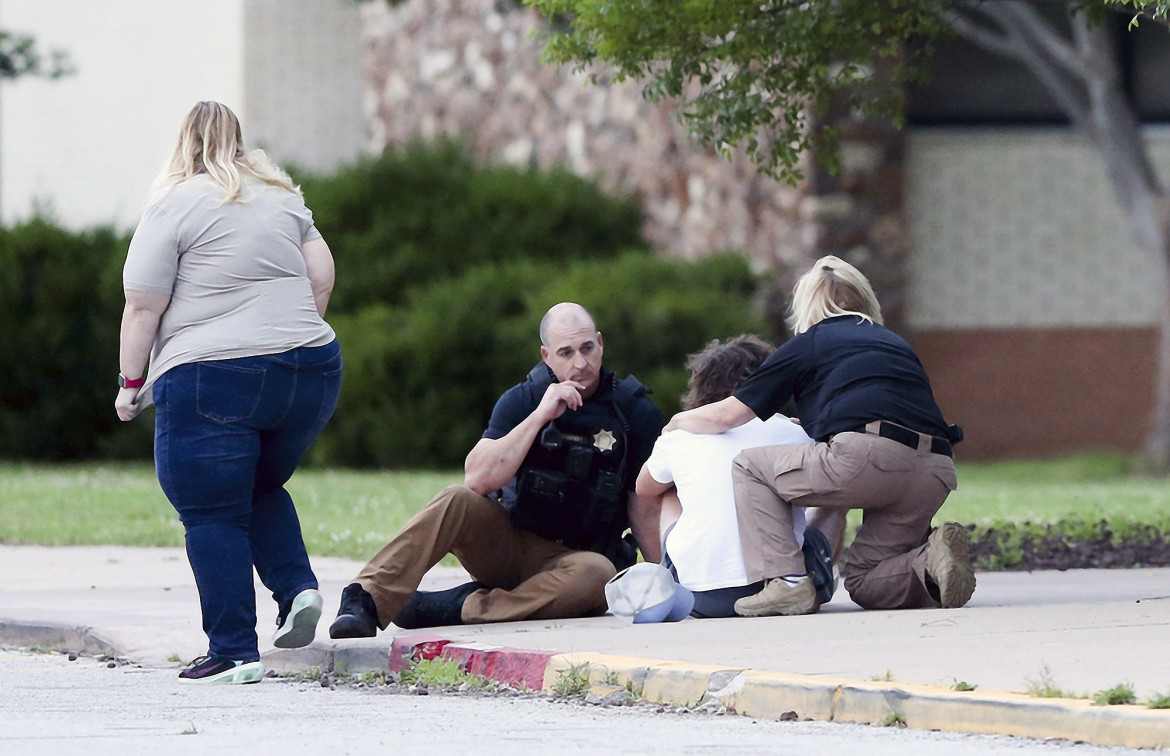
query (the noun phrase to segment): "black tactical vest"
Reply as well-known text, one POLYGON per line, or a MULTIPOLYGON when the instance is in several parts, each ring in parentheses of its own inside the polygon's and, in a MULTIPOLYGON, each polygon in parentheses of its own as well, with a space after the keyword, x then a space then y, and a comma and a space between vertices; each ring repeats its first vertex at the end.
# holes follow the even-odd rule
MULTIPOLYGON (((628 420, 638 399, 648 391, 633 375, 618 382, 613 374, 606 374, 609 391, 599 390, 601 396, 583 404, 578 410, 566 412, 543 428, 521 466, 515 481, 515 499, 510 513, 514 524, 572 548, 595 551, 608 556, 618 569, 633 563, 632 549, 620 536, 628 526, 627 489, 630 426, 628 420)), ((533 394, 538 400, 555 377, 544 363, 539 363, 528 376, 533 394)))

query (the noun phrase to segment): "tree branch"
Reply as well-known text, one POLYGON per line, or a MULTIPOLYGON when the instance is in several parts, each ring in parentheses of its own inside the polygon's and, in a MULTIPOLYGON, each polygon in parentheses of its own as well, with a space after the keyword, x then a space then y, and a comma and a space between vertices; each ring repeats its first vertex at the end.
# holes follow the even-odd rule
POLYGON ((1005 57, 1020 58, 1024 52, 1019 48, 1018 40, 1010 37, 1008 33, 998 34, 979 25, 959 11, 954 11, 944 15, 944 20, 950 28, 962 37, 982 48, 991 52, 1005 57))
POLYGON ((1144 194, 1160 195, 1163 191, 1157 173, 1150 161, 1145 146, 1140 122, 1123 92, 1114 41, 1106 27, 1092 26, 1082 17, 1072 18, 1074 38, 1083 58, 1093 73, 1086 80, 1094 131, 1094 139, 1106 155, 1106 169, 1114 179, 1115 187, 1130 182, 1129 188, 1120 190, 1124 202, 1142 201, 1144 194), (1141 188, 1133 188, 1132 183, 1135 178, 1141 188))
MULTIPOLYGON (((1053 60, 1046 45, 1042 47, 1035 35, 1025 33, 1031 24, 1047 24, 1038 16, 1000 14, 1000 6, 986 3, 967 4, 967 13, 984 16, 1002 32, 998 34, 972 20, 969 16, 957 12, 946 16, 947 23, 956 33, 988 51, 1021 62, 1038 79, 1079 130, 1086 131, 1092 128, 1088 95, 1082 76, 1073 75, 1067 68, 1053 60)), ((1084 71, 1083 62, 1078 68, 1084 71)), ((1066 50, 1072 49, 1064 42, 1066 50)))
POLYGON ((1092 75, 1088 65, 1069 40, 1054 32, 1050 24, 1041 17, 1035 8, 1018 2, 1008 3, 985 3, 980 10, 992 17, 998 17, 1011 24, 1048 55, 1053 62, 1063 67, 1068 74, 1082 79, 1092 75))

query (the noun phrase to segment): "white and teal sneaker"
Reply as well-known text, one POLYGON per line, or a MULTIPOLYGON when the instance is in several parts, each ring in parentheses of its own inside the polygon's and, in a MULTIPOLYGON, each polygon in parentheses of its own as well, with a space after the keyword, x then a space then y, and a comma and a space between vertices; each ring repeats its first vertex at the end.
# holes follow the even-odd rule
POLYGON ((287 614, 277 618, 278 628, 273 638, 273 645, 278 648, 299 648, 310 644, 314 640, 316 627, 322 611, 322 598, 316 589, 307 589, 302 591, 295 597, 287 614))

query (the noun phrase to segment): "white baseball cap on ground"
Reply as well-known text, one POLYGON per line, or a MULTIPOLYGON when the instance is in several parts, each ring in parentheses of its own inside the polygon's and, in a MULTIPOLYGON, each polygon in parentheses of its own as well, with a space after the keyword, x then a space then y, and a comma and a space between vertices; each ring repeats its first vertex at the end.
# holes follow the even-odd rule
POLYGON ((604 589, 609 609, 614 615, 631 619, 633 623, 675 622, 683 619, 689 615, 694 605, 694 595, 690 590, 675 582, 670 572, 660 564, 641 562, 621 571, 608 581, 604 589))

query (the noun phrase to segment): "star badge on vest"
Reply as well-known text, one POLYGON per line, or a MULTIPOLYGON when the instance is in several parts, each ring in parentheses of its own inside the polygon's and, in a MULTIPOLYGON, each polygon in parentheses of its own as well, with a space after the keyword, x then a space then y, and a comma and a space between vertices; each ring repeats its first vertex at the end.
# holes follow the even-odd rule
POLYGON ((609 429, 601 429, 598 433, 593 436, 593 446, 603 452, 607 452, 612 451, 617 441, 616 436, 609 429))

